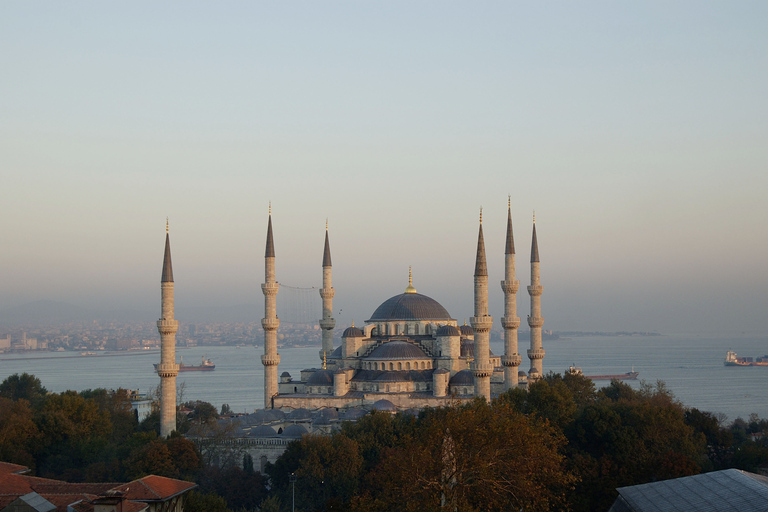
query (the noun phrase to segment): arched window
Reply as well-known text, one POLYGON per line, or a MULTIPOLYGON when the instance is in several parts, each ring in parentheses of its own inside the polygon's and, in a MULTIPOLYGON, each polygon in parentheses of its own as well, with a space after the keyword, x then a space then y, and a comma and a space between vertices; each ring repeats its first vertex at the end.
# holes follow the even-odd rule
POLYGON ((297 393, 297 387, 294 387, 294 393, 297 393))
POLYGON ((397 363, 397 368, 398 370, 402 370, 402 363, 400 362, 397 363))
POLYGON ((389 364, 390 368, 388 369, 393 370, 394 370, 394 363, 391 363, 389 364))
POLYGON ((406 362, 406 370, 410 370, 411 368, 410 362, 406 362))
POLYGON ((389 385, 386 385, 386 392, 389 392, 390 390, 389 385))

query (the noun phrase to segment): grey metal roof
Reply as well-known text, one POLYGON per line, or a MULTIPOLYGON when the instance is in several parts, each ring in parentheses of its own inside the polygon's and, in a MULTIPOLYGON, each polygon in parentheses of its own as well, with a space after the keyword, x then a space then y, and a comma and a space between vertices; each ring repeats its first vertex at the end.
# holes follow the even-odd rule
POLYGON ((327 355, 328 359, 340 359, 342 356, 342 348, 343 347, 339 346, 328 356, 327 355))
POLYGON ((514 240, 513 233, 511 215, 511 206, 508 210, 508 217, 506 239, 506 245, 505 254, 515 254, 514 240))
POLYGON ((373 405, 372 409, 380 411, 396 411, 396 407, 391 401, 384 399, 376 401, 373 405))
POLYGON ((397 370, 393 371, 371 370, 358 370, 351 380, 356 382, 431 382, 433 370, 397 370))
POLYGON ((460 326, 460 329, 461 335, 468 336, 474 336, 474 331, 472 327, 468 325, 464 325, 460 326))
POLYGON ((470 340, 462 340, 460 346, 460 357, 474 357, 474 347, 475 349, 474 341, 470 340))
POLYGON ((281 435, 286 438, 301 438, 303 435, 308 433, 307 429, 303 425, 293 424, 284 429, 281 435))
POLYGON ((460 336, 461 334, 458 328, 452 325, 445 325, 438 328, 436 334, 438 336, 460 336))
POLYGON ((267 236, 266 243, 265 258, 275 257, 274 245, 273 238, 271 217, 271 213, 269 216, 267 236))
POLYGON ((474 385, 474 377, 472 371, 468 369, 457 372, 449 381, 449 385, 474 385))
POLYGON ((415 344, 404 341, 396 340, 384 343, 373 350, 367 359, 386 360, 424 359, 429 358, 425 352, 415 344))
POLYGON ((487 276, 487 268, 485 252, 483 232, 482 225, 482 221, 481 221, 479 229, 476 260, 475 276, 487 276))
POLYGON ((311 419, 311 413, 308 409, 304 408, 299 408, 293 410, 287 414, 286 418, 290 420, 294 420, 311 419))
POLYGON ((37 512, 48 512, 55 511, 57 507, 36 492, 31 492, 22 496, 13 501, 21 501, 37 512))
POLYGON ((533 229, 532 239, 531 254, 531 263, 535 262, 539 262, 539 254, 537 240, 536 227, 534 222, 533 229))
POLYGON ((686 512, 694 510, 698 512, 765 512, 768 507, 768 478, 736 469, 719 471, 640 485, 618 488, 620 497, 610 510, 614 512, 625 510, 636 512, 686 512))
POLYGON ((251 429, 248 435, 249 437, 260 438, 265 438, 276 437, 277 435, 276 431, 272 427, 265 425, 260 425, 251 429))
POLYGON ((447 310, 435 300, 427 296, 417 293, 405 293, 391 297, 378 307, 368 321, 370 322, 379 321, 404 320, 452 320, 447 310))
POLYGON ((333 385, 333 372, 327 369, 323 370, 322 369, 314 372, 307 380, 306 385, 333 385))
POLYGON ((331 258, 329 244, 328 232, 326 228, 324 250, 322 267, 332 267, 331 258))
POLYGON ((163 266, 162 273, 161 282, 174 282, 173 276, 170 245, 169 236, 168 232, 166 234, 165 248, 164 255, 163 266))
POLYGON ((344 330, 342 337, 346 338, 353 337, 364 337, 364 334, 362 330, 356 327, 352 326, 344 330))

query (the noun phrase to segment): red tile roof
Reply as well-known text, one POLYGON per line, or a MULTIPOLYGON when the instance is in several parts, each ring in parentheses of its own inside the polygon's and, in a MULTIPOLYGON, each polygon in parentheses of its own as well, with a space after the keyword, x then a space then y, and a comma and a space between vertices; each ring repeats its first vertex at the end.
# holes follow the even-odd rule
POLYGON ((4 462, 0 462, 0 475, 11 473, 25 473, 30 470, 25 466, 20 465, 11 463, 4 462))
POLYGON ((182 493, 196 487, 195 483, 154 475, 149 476, 127 483, 115 488, 125 493, 127 498, 131 500, 148 501, 162 501, 182 493))

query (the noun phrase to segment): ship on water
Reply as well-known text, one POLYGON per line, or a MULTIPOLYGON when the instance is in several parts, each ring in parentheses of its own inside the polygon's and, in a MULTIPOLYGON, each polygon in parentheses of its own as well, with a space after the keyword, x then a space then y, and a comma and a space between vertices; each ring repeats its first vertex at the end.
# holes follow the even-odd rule
MULTIPOLYGON (((185 365, 183 362, 183 355, 180 360, 179 369, 180 372, 189 371, 213 371, 215 368, 215 364, 209 359, 203 356, 202 361, 200 365, 185 365)), ((154 364, 155 372, 157 371, 158 364, 154 364)))
POLYGON ((738 357, 734 351, 730 350, 727 353, 724 363, 725 366, 768 366, 768 355, 754 358, 750 357, 738 357))
POLYGON ((629 372, 622 374, 589 375, 584 375, 580 367, 571 366, 567 372, 571 374, 581 375, 592 380, 636 380, 639 374, 639 372, 634 371, 634 368, 629 372))

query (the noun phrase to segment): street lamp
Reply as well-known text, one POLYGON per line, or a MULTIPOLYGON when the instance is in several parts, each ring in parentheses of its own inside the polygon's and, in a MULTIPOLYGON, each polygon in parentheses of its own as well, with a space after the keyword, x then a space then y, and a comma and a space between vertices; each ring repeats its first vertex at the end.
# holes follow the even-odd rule
POLYGON ((296 477, 295 473, 291 473, 289 477, 289 481, 292 485, 292 512, 295 512, 295 487, 296 477))

